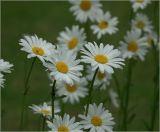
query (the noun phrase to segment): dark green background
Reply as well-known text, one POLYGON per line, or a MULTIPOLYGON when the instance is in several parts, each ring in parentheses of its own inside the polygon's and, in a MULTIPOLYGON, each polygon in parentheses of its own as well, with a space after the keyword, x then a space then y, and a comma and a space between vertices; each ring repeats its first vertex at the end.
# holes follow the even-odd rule
MULTIPOLYGON (((20 51, 20 47, 18 43, 20 38, 25 34, 36 34, 41 37, 53 43, 55 43, 60 31, 64 30, 64 27, 67 26, 71 27, 73 25, 78 24, 72 14, 69 10, 70 4, 67 2, 60 2, 56 1, 48 2, 23 2, 25 1, 17 2, 2 1, 1 11, 2 11, 1 15, 2 41, 2 58, 14 64, 14 69, 12 73, 5 76, 6 80, 4 89, 2 89, 2 130, 8 131, 11 130, 18 130, 19 123, 20 119, 21 103, 22 95, 24 84, 24 78, 27 71, 33 59, 26 59, 26 53, 20 51)), ((153 57, 151 51, 149 51, 144 62, 139 61, 135 67, 133 73, 133 85, 131 88, 131 105, 137 104, 136 110, 129 110, 137 115, 136 116, 133 122, 129 124, 129 130, 147 130, 142 122, 144 120, 149 123, 151 115, 151 110, 153 91, 153 84, 152 79, 154 75, 154 66, 153 57)), ((117 16, 119 19, 119 25, 118 23, 119 31, 114 35, 105 37, 105 43, 110 43, 118 46, 120 40, 122 40, 126 32, 126 31, 130 29, 130 22, 131 6, 130 2, 121 2, 123 1, 115 2, 103 2, 103 7, 105 11, 110 11, 113 16, 117 16)), ((30 89, 28 97, 28 105, 41 103, 50 99, 50 92, 49 81, 46 73, 44 68, 39 61, 37 61, 32 74, 30 81, 30 89)), ((25 130, 37 130, 37 125, 39 121, 39 116, 35 115, 29 110, 25 125, 25 130)), ((154 2, 148 6, 143 12, 146 13, 153 22, 154 26, 156 25, 158 18, 158 10, 154 2)), ((83 112, 83 105, 67 105, 65 110, 72 115, 77 115, 78 111, 81 113, 83 112)), ((122 85, 123 85, 123 74, 126 68, 123 70, 117 70, 116 73, 122 85)), ((117 110, 110 105, 105 106, 112 112, 117 122, 117 110)), ((97 103, 100 99, 94 93, 94 96, 97 103)), ((98 93, 104 95, 100 97, 105 99, 106 93, 98 93)), ((94 34, 92 37, 92 41, 96 40, 94 34)), ((82 99, 82 103, 86 102, 82 99)), ((156 30, 159 27, 155 27, 156 30)), ((158 128, 158 124, 156 127, 158 128)))

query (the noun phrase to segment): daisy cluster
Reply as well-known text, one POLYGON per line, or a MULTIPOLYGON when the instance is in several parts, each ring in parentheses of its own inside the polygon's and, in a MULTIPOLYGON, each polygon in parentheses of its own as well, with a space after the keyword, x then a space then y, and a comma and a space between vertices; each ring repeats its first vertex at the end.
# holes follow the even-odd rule
POLYGON ((5 82, 4 75, 7 73, 11 73, 11 69, 13 66, 13 64, 8 63, 10 62, 5 61, 2 59, 0 59, 0 88, 3 88, 4 86, 4 80, 5 82))
MULTIPOLYGON (((145 8, 149 2, 141 0, 131 0, 132 6, 135 13, 135 18, 131 22, 131 30, 127 32, 124 38, 124 41, 120 41, 120 45, 117 49, 110 43, 90 41, 88 41, 86 29, 78 25, 74 25, 70 28, 66 26, 64 30, 60 32, 57 38, 57 42, 51 43, 36 35, 25 35, 19 42, 22 51, 28 52, 27 58, 35 58, 39 59, 44 67, 45 67, 51 81, 51 87, 55 85, 55 97, 60 97, 62 102, 60 102, 65 104, 69 103, 72 105, 77 103, 81 103, 81 98, 88 98, 90 93, 89 88, 94 76, 93 90, 108 90, 111 102, 117 108, 119 107, 118 96, 114 89, 108 88, 112 79, 115 69, 122 69, 124 65, 124 59, 129 58, 129 59, 134 58, 135 59, 139 58, 143 60, 149 46, 152 41, 156 44, 157 41, 156 34, 152 32, 153 28, 151 22, 146 15, 137 12, 136 10, 145 8)), ((76 122, 76 118, 65 113, 63 116, 60 116, 61 109, 59 103, 56 99, 54 106, 54 113, 55 115, 53 121, 51 118, 52 112, 51 103, 44 102, 42 105, 35 105, 29 106, 34 112, 41 115, 47 119, 46 123, 52 132, 76 132, 85 130, 92 132, 111 132, 115 123, 113 120, 112 114, 105 108, 103 103, 98 104, 94 103, 90 103, 87 108, 86 103, 83 113, 78 115, 80 122, 76 122), (87 114, 85 114, 86 110, 88 110, 87 114)), ((112 16, 110 12, 102 10, 102 5, 99 0, 69 0, 71 6, 70 10, 74 15, 76 20, 80 22, 80 24, 89 22, 92 33, 97 35, 97 39, 100 40, 103 36, 107 34, 111 35, 117 33, 118 18, 112 16)))

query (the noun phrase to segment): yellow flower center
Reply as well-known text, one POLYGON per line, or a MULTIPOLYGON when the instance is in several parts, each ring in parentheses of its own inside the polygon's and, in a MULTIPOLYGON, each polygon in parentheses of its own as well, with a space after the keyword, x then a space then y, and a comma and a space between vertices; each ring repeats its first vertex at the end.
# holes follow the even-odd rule
POLYGON ((69 128, 65 127, 67 126, 62 125, 58 127, 58 132, 69 132, 69 128))
POLYGON ((97 76, 98 79, 100 80, 104 79, 105 75, 106 77, 105 73, 100 73, 102 72, 98 71, 97 76))
POLYGON ((95 57, 95 61, 97 61, 99 63, 104 64, 108 62, 108 59, 105 55, 101 54, 97 54, 95 57))
POLYGON ((145 0, 136 0, 136 2, 141 3, 145 2, 143 1, 145 0))
POLYGON ((100 21, 98 25, 100 29, 104 29, 108 27, 109 25, 107 21, 101 21, 101 23, 100 21))
POLYGON ((66 87, 67 91, 71 93, 75 92, 77 90, 77 86, 75 85, 68 85, 67 83, 66 87))
POLYGON ((79 41, 76 37, 73 37, 68 43, 68 48, 71 49, 75 48, 77 45, 79 41))
POLYGON ((63 73, 67 73, 69 70, 68 65, 62 61, 60 61, 56 63, 56 67, 59 72, 63 73))
POLYGON ((143 29, 145 25, 146 24, 142 21, 138 21, 136 25, 138 28, 143 29))
POLYGON ((51 111, 46 109, 41 109, 40 112, 45 115, 50 115, 51 113, 51 111))
POLYGON ((128 50, 134 52, 136 52, 138 50, 138 46, 136 42, 134 41, 130 41, 132 42, 129 42, 128 46, 128 50))
POLYGON ((41 48, 37 47, 33 47, 32 49, 33 53, 35 53, 37 55, 43 56, 44 54, 44 50, 41 48))
POLYGON ((95 126, 101 126, 102 125, 102 121, 101 117, 97 116, 93 116, 91 120, 91 123, 95 126))
POLYGON ((91 4, 90 0, 82 0, 80 4, 80 8, 85 11, 87 11, 91 8, 91 4))

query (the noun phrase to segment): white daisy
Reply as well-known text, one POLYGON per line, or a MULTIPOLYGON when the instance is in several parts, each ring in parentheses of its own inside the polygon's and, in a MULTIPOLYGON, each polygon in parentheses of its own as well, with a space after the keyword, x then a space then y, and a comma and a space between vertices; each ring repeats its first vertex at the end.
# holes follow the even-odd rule
POLYGON ((132 29, 138 29, 145 32, 151 32, 153 28, 154 27, 150 24, 152 24, 150 20, 149 20, 147 16, 141 13, 140 13, 136 14, 134 21, 133 19, 132 21, 132 29))
POLYGON ((80 63, 80 61, 78 58, 76 61, 76 54, 72 52, 70 52, 67 50, 59 48, 57 48, 57 52, 54 52, 50 58, 49 57, 49 62, 51 63, 44 63, 44 66, 48 68, 50 72, 50 75, 53 76, 54 76, 55 80, 60 81, 67 82, 65 83, 70 84, 72 85, 74 81, 78 81, 80 80, 79 77, 82 76, 81 72, 79 72, 83 70, 83 66, 78 64, 80 63))
POLYGON ((0 72, 7 73, 11 73, 11 67, 13 67, 13 64, 8 63, 10 62, 5 61, 2 59, 0 59, 0 72))
POLYGON ((120 42, 120 49, 122 53, 122 57, 125 58, 135 58, 139 57, 142 60, 144 60, 144 57, 147 52, 147 38, 145 37, 141 37, 141 31, 139 30, 133 30, 129 32, 130 31, 128 31, 126 36, 124 38, 125 42, 121 41, 120 42))
POLYGON ((50 56, 53 51, 54 53, 55 47, 54 45, 50 43, 45 40, 41 39, 43 38, 38 38, 37 35, 31 36, 26 35, 23 39, 20 39, 20 43, 18 43, 22 46, 21 50, 26 52, 29 53, 27 57, 28 58, 37 57, 43 62, 45 61, 43 60, 48 60, 48 56, 50 56))
POLYGON ((119 57, 120 55, 120 51, 118 49, 114 49, 113 50, 114 46, 108 44, 104 46, 103 42, 102 44, 101 42, 99 48, 97 44, 97 43, 92 44, 91 42, 87 42, 89 43, 84 46, 86 47, 82 49, 82 53, 85 55, 82 55, 82 60, 83 62, 91 64, 92 68, 92 71, 95 71, 98 67, 101 73, 102 73, 106 72, 111 73, 115 72, 113 70, 113 68, 122 68, 121 65, 124 65, 123 61, 124 61, 123 59, 119 57))
POLYGON ((145 36, 146 36, 148 45, 147 45, 150 49, 152 46, 152 41, 156 47, 157 43, 158 43, 158 37, 156 33, 154 32, 150 32, 152 33, 146 33, 145 36))
POLYGON ((103 132, 107 131, 108 132, 112 132, 113 126, 115 124, 113 120, 112 114, 107 110, 104 109, 106 108, 104 108, 102 103, 97 106, 96 104, 91 105, 93 104, 91 104, 89 105, 88 114, 87 116, 83 115, 79 115, 79 117, 83 120, 79 123, 81 123, 84 129, 89 129, 90 131, 91 132, 103 132))
POLYGON ((132 2, 132 7, 135 13, 138 9, 144 9, 150 2, 151 4, 151 0, 130 0, 131 4, 132 2))
MULTIPOLYGON (((110 85, 110 81, 112 78, 111 74, 106 72, 102 73, 99 71, 98 70, 94 84, 94 88, 99 88, 100 85, 100 90, 105 90, 107 87, 108 86, 110 85)), ((90 82, 92 80, 94 73, 92 71, 90 66, 87 66, 87 78, 90 82)))
MULTIPOLYGON (((34 105, 34 104, 31 106, 28 107, 31 108, 34 112, 34 113, 43 115, 45 117, 50 118, 52 115, 52 107, 45 102, 44 101, 43 105, 34 105)), ((54 103, 54 112, 55 114, 59 112, 60 112, 59 104, 56 100, 54 103)))
POLYGON ((80 129, 83 127, 81 127, 79 122, 75 122, 75 117, 69 118, 71 117, 67 114, 64 114, 63 119, 61 116, 55 115, 55 119, 54 117, 53 122, 47 121, 48 127, 52 130, 49 132, 84 132, 80 129))
POLYGON ((3 73, 2 75, 0 71, 0 88, 3 88, 4 86, 4 81, 5 81, 3 73))
POLYGON ((58 83, 57 86, 57 93, 60 97, 61 96, 65 95, 66 97, 63 98, 63 100, 66 104, 66 102, 71 102, 69 103, 73 104, 77 102, 77 104, 80 100, 80 98, 84 98, 88 93, 87 82, 85 78, 81 78, 79 82, 74 82, 74 84, 73 85, 69 85, 64 83, 58 83))
POLYGON ((84 30, 82 27, 80 30, 79 26, 72 26, 72 27, 71 31, 68 27, 66 27, 66 31, 61 32, 59 37, 58 38, 58 43, 61 44, 61 45, 69 50, 75 51, 79 51, 83 45, 85 41, 86 37, 85 32, 84 34, 84 30))
POLYGON ((88 19, 92 21, 92 22, 95 21, 96 17, 100 15, 99 14, 103 11, 100 9, 102 5, 99 2, 99 0, 69 0, 72 5, 73 5, 70 9, 70 11, 72 11, 74 16, 76 17, 76 20, 81 22, 82 23, 86 22, 88 19))
POLYGON ((99 39, 103 36, 101 35, 110 34, 110 35, 117 32, 118 30, 118 28, 116 27, 118 23, 118 18, 116 17, 111 18, 111 16, 110 12, 106 12, 105 15, 103 12, 100 16, 99 15, 97 20, 98 24, 94 25, 91 26, 91 30, 92 29, 94 34, 97 34, 97 38, 99 39))
POLYGON ((112 89, 110 87, 109 91, 109 95, 111 100, 111 102, 115 108, 119 108, 118 94, 112 89))

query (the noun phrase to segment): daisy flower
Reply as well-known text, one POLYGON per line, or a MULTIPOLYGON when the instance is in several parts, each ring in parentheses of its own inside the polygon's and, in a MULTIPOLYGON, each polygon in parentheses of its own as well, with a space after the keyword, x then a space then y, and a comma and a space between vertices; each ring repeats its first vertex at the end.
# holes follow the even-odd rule
POLYGON ((2 75, 0 71, 0 88, 3 88, 4 86, 4 81, 5 81, 3 73, 2 75))
POLYGON ((151 0, 130 0, 131 4, 132 2, 132 7, 135 13, 138 9, 144 9, 150 2, 151 4, 151 0))
POLYGON ((27 57, 27 58, 38 57, 43 63, 45 60, 49 60, 47 59, 49 55, 50 56, 53 51, 54 53, 55 47, 55 46, 45 40, 41 39, 43 38, 38 38, 37 35, 31 36, 25 35, 23 39, 20 39, 20 41, 19 45, 23 46, 22 47, 21 50, 26 52, 29 53, 27 57))
POLYGON ((65 96, 63 99, 63 100, 66 104, 66 102, 71 102, 69 103, 73 104, 77 102, 77 104, 80 100, 80 98, 84 98, 88 93, 87 84, 87 82, 85 78, 81 78, 79 82, 74 82, 74 84, 73 85, 69 85, 64 83, 58 83, 57 86, 57 94, 60 96, 66 95, 65 96))
POLYGON ((47 123, 48 127, 52 130, 49 132, 84 132, 80 129, 83 127, 81 127, 79 122, 75 122, 75 117, 69 118, 71 117, 67 114, 64 114, 63 119, 61 116, 55 115, 55 117, 53 121, 54 122, 47 121, 47 123))
POLYGON ((113 50, 114 46, 108 44, 104 46, 103 42, 102 44, 101 42, 99 48, 96 42, 93 43, 89 42, 87 42, 89 43, 84 46, 86 47, 82 49, 82 54, 83 52, 82 58, 82 62, 88 63, 91 64, 92 67, 92 71, 94 71, 98 68, 101 73, 107 72, 108 73, 114 73, 113 68, 122 68, 121 65, 124 65, 123 61, 124 61, 123 59, 119 57, 120 55, 120 51, 118 49, 114 49, 113 50))
POLYGON ((70 9, 71 12, 73 12, 73 14, 76 18, 76 20, 81 22, 82 23, 86 22, 88 19, 92 21, 92 22, 95 21, 96 17, 100 15, 99 14, 103 11, 100 9, 102 5, 99 2, 99 0, 69 0, 72 5, 73 5, 70 9))
POLYGON ((110 34, 110 35, 117 32, 118 30, 118 28, 116 27, 118 23, 118 21, 117 17, 115 17, 111 18, 111 16, 110 12, 106 12, 105 14, 103 13, 99 16, 97 20, 97 24, 96 25, 92 25, 91 28, 92 29, 94 34, 97 34, 97 38, 99 39, 103 36, 101 35, 110 34))
POLYGON ((115 124, 113 120, 112 114, 107 110, 104 109, 106 108, 104 108, 102 103, 97 106, 96 104, 90 104, 89 107, 88 115, 87 116, 83 115, 79 115, 79 117, 83 120, 80 122, 84 129, 90 129, 90 132, 103 132, 107 131, 108 132, 112 132, 113 126, 115 124))
POLYGON ((0 59, 0 72, 7 73, 11 73, 11 67, 13 67, 13 64, 8 63, 10 62, 5 61, 2 59, 0 59))
POLYGON ((61 32, 60 35, 57 39, 58 39, 58 43, 61 44, 61 45, 69 50, 75 51, 79 51, 83 45, 85 41, 86 37, 85 32, 84 34, 84 30, 82 27, 80 30, 79 26, 72 26, 72 27, 71 31, 68 27, 66 27, 66 31, 61 32))
MULTIPOLYGON (((99 71, 98 70, 94 84, 94 88, 99 88, 97 87, 101 86, 100 89, 101 90, 105 90, 107 87, 108 86, 110 85, 110 81, 112 78, 111 74, 106 72, 102 73, 99 71)), ((94 73, 92 71, 90 66, 87 66, 87 78, 90 82, 92 80, 94 73)))
POLYGON ((78 58, 76 61, 76 54, 72 52, 67 51, 69 50, 62 49, 58 47, 57 46, 57 51, 53 53, 51 57, 49 59, 49 63, 44 63, 44 66, 48 68, 50 72, 50 75, 54 77, 56 81, 62 81, 68 84, 73 85, 74 80, 75 81, 79 81, 80 80, 80 76, 82 76, 81 72, 79 72, 83 70, 83 66, 78 64, 80 63, 80 61, 78 58))
POLYGON ((147 38, 145 37, 141 37, 141 31, 139 30, 133 30, 129 32, 128 30, 127 34, 124 38, 125 42, 121 41, 120 42, 120 49, 122 53, 122 57, 125 58, 135 58, 139 57, 142 60, 144 60, 144 57, 147 52, 147 38))
POLYGON ((157 43, 158 43, 158 37, 156 33, 154 32, 149 32, 151 33, 146 33, 145 36, 146 36, 148 45, 147 45, 150 49, 152 46, 152 41, 156 47, 157 43))
POLYGON ((133 19, 132 21, 132 29, 138 29, 145 32, 151 32, 153 28, 152 24, 151 26, 151 21, 149 21, 148 17, 145 15, 141 13, 140 13, 136 14, 134 21, 133 19))
POLYGON ((110 87, 109 91, 109 95, 112 103, 115 108, 119 108, 118 94, 112 89, 110 87))
MULTIPOLYGON (((52 107, 45 102, 44 101, 43 105, 34 105, 34 104, 31 106, 28 107, 31 108, 34 112, 34 113, 43 115, 45 117, 50 118, 52 115, 52 107)), ((57 101, 55 101, 54 104, 54 112, 56 113, 60 112, 60 110, 59 105, 57 101)))

